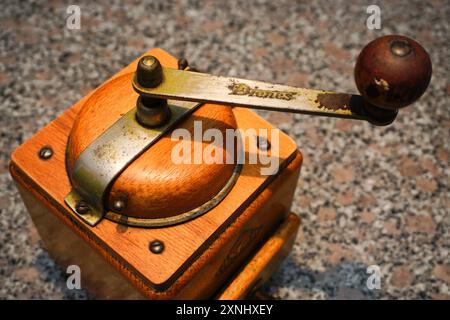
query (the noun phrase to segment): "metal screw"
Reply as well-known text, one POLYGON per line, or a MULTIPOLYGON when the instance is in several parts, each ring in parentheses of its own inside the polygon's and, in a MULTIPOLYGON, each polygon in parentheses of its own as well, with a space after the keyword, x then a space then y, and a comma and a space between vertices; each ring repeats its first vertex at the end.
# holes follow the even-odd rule
POLYGON ((81 201, 78 201, 75 208, 77 213, 83 215, 89 212, 90 211, 90 207, 89 206, 84 200, 79 200, 81 201))
POLYGON ((271 148, 271 144, 270 143, 265 137, 259 136, 257 138, 257 145, 259 149, 263 151, 267 151, 271 148))
POLYGON ((155 254, 159 254, 163 252, 164 250, 164 244, 163 242, 158 240, 155 240, 151 242, 149 246, 150 251, 155 254))
POLYGON ((185 70, 189 65, 188 61, 184 58, 178 60, 178 69, 181 70, 185 70))
POLYGON ((399 57, 403 57, 406 56, 411 53, 412 49, 412 48, 409 42, 400 40, 395 40, 397 41, 392 42, 390 46, 391 52, 395 55, 399 57))
POLYGON ((53 155, 53 151, 51 147, 47 146, 41 148, 38 154, 39 154, 40 159, 45 160, 46 160, 50 159, 53 155))
POLYGON ((125 199, 121 198, 122 199, 115 199, 112 204, 112 207, 114 211, 118 211, 119 212, 125 209, 126 207, 126 203, 125 199))

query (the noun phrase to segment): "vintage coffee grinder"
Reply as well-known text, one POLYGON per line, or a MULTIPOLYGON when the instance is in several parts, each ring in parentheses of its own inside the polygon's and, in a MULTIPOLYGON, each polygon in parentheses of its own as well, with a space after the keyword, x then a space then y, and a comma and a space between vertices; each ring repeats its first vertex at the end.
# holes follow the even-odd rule
POLYGON ((303 158, 293 140, 247 108, 252 108, 366 120, 375 125, 386 125, 393 122, 399 109, 413 102, 423 94, 431 78, 431 63, 427 53, 417 42, 402 36, 385 36, 372 41, 362 50, 355 67, 355 80, 361 96, 320 90, 305 89, 233 78, 219 77, 192 71, 184 60, 179 61, 161 49, 153 49, 125 68, 70 108, 13 152, 10 169, 32 218, 48 250, 61 266, 78 265, 81 269, 82 285, 99 298, 197 299, 202 298, 239 299, 251 296, 270 275, 291 249, 300 221, 290 209, 303 158), (231 151, 216 143, 215 155, 220 161, 173 161, 174 147, 195 152, 196 147, 208 148, 212 139, 195 133, 199 123, 202 133, 212 128, 215 137, 238 131, 253 133, 245 139, 240 135, 233 136, 234 145, 231 151), (276 169, 267 175, 262 172, 268 163, 247 161, 253 156, 257 159, 259 154, 276 160, 276 169), (173 138, 174 131, 182 129, 192 137, 191 141, 173 138))

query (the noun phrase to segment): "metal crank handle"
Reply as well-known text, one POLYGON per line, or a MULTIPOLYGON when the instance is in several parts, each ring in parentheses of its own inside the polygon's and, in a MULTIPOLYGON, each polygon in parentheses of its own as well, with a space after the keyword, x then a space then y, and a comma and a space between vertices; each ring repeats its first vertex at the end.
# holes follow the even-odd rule
POLYGON ((419 98, 425 91, 430 81, 432 69, 430 58, 422 46, 413 40, 402 36, 385 36, 370 42, 361 52, 355 65, 355 82, 361 95, 357 95, 314 89, 308 89, 249 80, 217 76, 162 67, 154 56, 144 56, 139 62, 133 81, 133 89, 141 95, 141 103, 150 109, 155 102, 167 99, 223 104, 259 109, 364 120, 376 125, 388 125, 394 121, 400 108, 407 106, 419 98))

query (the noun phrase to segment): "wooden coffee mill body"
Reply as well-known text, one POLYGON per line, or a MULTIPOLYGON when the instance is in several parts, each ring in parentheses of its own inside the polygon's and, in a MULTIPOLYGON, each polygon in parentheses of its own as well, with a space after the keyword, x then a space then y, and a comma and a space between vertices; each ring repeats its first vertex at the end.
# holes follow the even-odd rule
MULTIPOLYGON (((81 270, 82 286, 99 298, 126 299, 136 298, 165 299, 241 299, 251 296, 269 277, 292 248, 300 222, 298 216, 289 212, 302 162, 302 156, 293 140, 278 130, 277 156, 280 170, 268 176, 260 173, 265 164, 245 162, 240 166, 234 163, 205 163, 172 164, 170 154, 177 141, 172 140, 170 134, 175 127, 193 132, 196 120, 202 120, 203 129, 214 128, 223 133, 228 129, 268 131, 276 129, 253 112, 234 103, 208 103, 209 96, 190 113, 157 139, 123 168, 110 184, 99 210, 72 195, 77 183, 73 178, 78 159, 112 127, 124 119, 127 113, 135 107, 140 94, 147 94, 153 97, 172 99, 173 92, 155 94, 140 86, 138 70, 143 57, 132 63, 70 108, 13 152, 10 170, 30 214, 48 251, 61 266, 78 265, 81 270), (103 208, 101 218, 92 215, 103 208)), ((385 124, 391 122, 398 112, 372 107, 362 110, 361 104, 355 106, 348 102, 344 109, 324 110, 328 105, 324 103, 318 105, 318 114, 340 112, 339 116, 364 119, 385 124)), ((155 57, 167 72, 180 66, 178 60, 162 50, 154 48, 145 55, 155 57)), ((116 146, 104 144, 101 149, 92 149, 95 155, 113 165, 121 157, 116 146)), ((252 148, 251 141, 243 141, 244 154, 247 158, 253 153, 270 152, 270 134, 266 148, 252 148)), ((122 132, 126 139, 133 139, 131 130, 124 126, 122 132)), ((430 73, 422 92, 407 101, 416 100, 425 89, 431 75, 431 64, 430 73)), ((196 101, 195 97, 184 95, 181 100, 196 101)), ((182 75, 202 76, 184 70, 182 75)), ((346 95, 347 101, 354 101, 356 96, 346 95)), ((82 178, 90 183, 88 174, 82 178)), ((365 57, 361 53, 359 63, 365 57)), ((305 113, 315 113, 309 109, 305 113)))

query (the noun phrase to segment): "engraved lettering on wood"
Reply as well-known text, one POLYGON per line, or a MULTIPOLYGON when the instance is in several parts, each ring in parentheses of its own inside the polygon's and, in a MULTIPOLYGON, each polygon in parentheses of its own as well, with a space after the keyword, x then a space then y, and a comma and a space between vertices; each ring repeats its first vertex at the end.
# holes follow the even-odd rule
POLYGON ((247 229, 243 231, 234 244, 227 255, 224 261, 220 267, 216 275, 220 274, 229 268, 234 262, 237 257, 241 254, 244 249, 248 247, 253 240, 257 237, 261 230, 263 226, 258 226, 258 227, 247 229))

